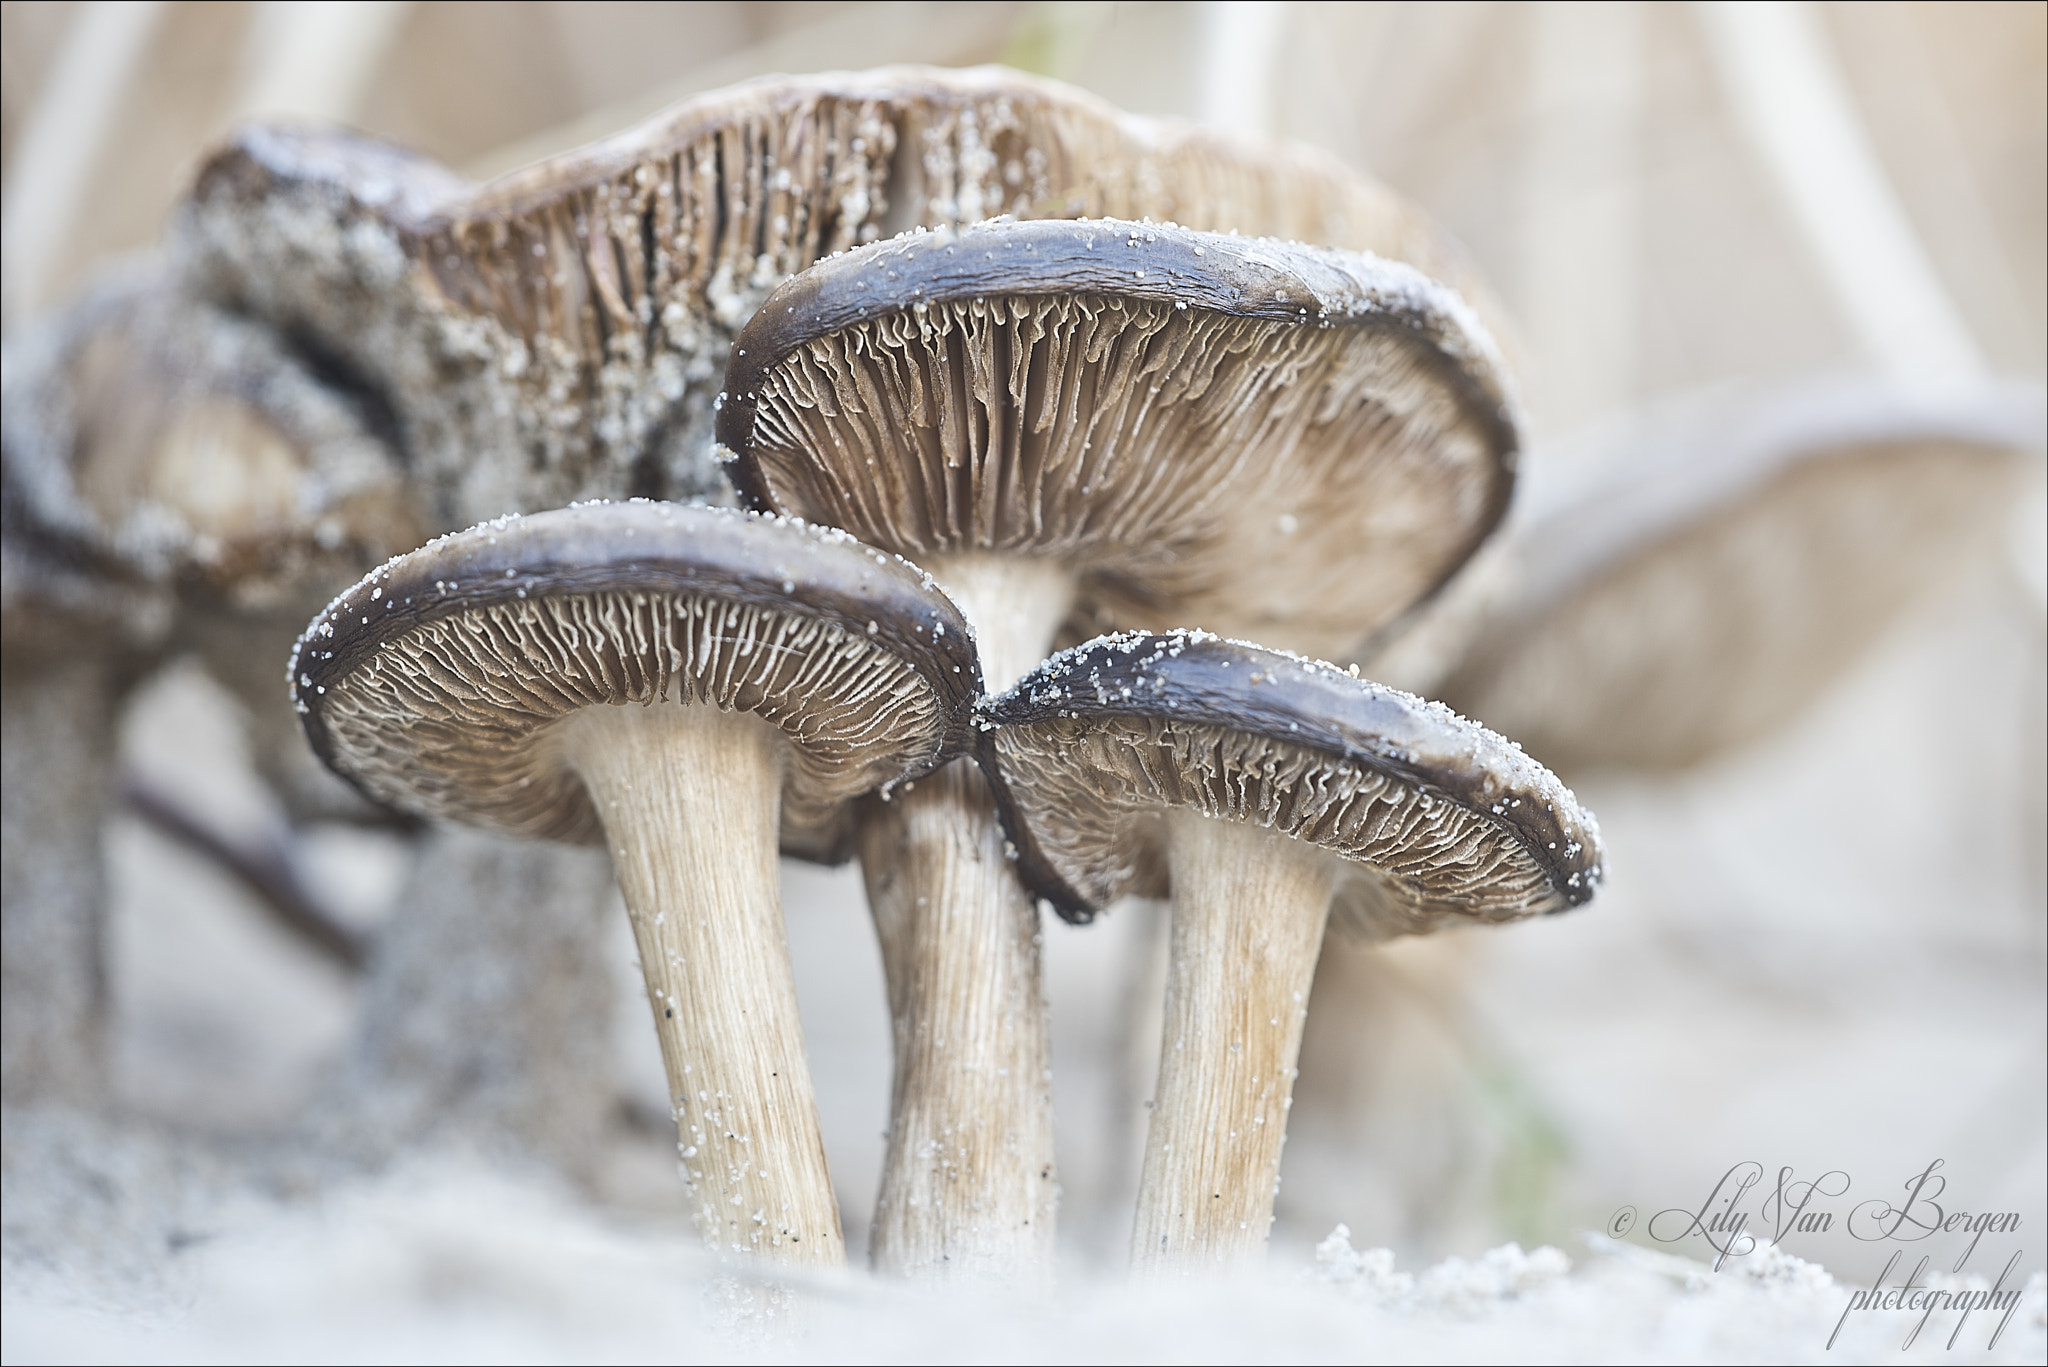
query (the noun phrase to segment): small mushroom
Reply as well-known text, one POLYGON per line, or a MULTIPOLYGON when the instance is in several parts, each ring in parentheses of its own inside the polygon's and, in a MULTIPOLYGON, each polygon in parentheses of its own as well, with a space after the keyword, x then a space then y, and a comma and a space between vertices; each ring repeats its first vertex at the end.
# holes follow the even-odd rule
POLYGON ((1425 933, 1448 924, 1496 923, 1577 906, 1591 898, 1603 875, 1597 825, 1559 781, 1509 742, 1442 707, 1324 664, 1195 632, 1103 637, 1054 657, 984 709, 980 756, 1019 849, 1019 871, 1055 905, 1090 912, 1126 894, 1173 895, 1172 941, 1161 1064, 1131 1250, 1141 1269, 1243 1261, 1264 1250, 1307 1000, 1328 917, 1372 938, 1425 933))
POLYGON ((669 1077, 700 1233, 714 1248, 819 1264, 842 1261, 843 1246, 804 1055, 776 888, 778 842, 815 849, 854 796, 924 773, 964 747, 964 713, 980 682, 965 622, 920 573, 839 533, 734 512, 663 504, 585 506, 484 524, 392 561, 338 598, 309 628, 293 658, 292 683, 315 752, 374 798, 423 814, 528 836, 608 845, 631 917, 669 1077))
MULTIPOLYGON (((1489 337, 1457 297, 1409 267, 1367 256, 1136 221, 995 222, 955 233, 916 233, 823 261, 776 291, 736 341, 717 429, 735 484, 754 505, 829 523, 919 561, 952 593, 972 622, 990 687, 1005 688, 1046 656, 1064 622, 1158 627, 1193 618, 1323 653, 1348 647, 1431 592, 1489 532, 1507 504, 1517 440, 1512 401, 1489 337)), ((863 833, 863 863, 898 1017, 897 1101, 874 1236, 877 1264, 905 1270, 1049 1254, 1052 1155, 1033 904, 1005 864, 1005 838, 979 776, 963 766, 920 784, 874 814, 863 833)), ((1084 920, 1094 906, 1067 901, 1063 910, 1084 920)))

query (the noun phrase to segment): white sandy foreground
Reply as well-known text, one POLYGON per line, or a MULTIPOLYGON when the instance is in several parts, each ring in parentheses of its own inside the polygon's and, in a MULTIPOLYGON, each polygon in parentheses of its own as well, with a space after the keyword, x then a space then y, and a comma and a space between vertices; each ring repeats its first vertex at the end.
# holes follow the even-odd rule
MULTIPOLYGON (((187 1362, 982 1361, 2041 1362, 2048 1353, 2048 1295, 2040 1272, 2006 1287, 2021 1293, 2009 1310, 1850 1309, 1857 1293, 1815 1265, 1768 1248, 1723 1270, 1591 1236, 1575 1254, 1507 1245, 1475 1259, 1404 1272, 1386 1250, 1353 1250, 1340 1226, 1308 1265, 1274 1266, 1264 1275, 1136 1288, 1103 1271, 1069 1268, 1051 1299, 1023 1302, 995 1291, 922 1292, 855 1273, 769 1285, 736 1281, 676 1231, 633 1227, 542 1178, 445 1158, 417 1160, 392 1173, 325 1184, 308 1194, 255 1193, 221 1173, 185 1172, 178 1206, 66 1201, 82 1222, 54 1239, 11 1239, 0 1318, 0 1351, 6 1362, 187 1362)), ((60 1211, 13 1182, 7 1222, 50 1222, 60 1211)), ((1921 1283, 1956 1293, 1989 1290, 1980 1277, 1921 1283)), ((142 1146, 130 1155, 138 1170, 173 1161, 142 1146)))

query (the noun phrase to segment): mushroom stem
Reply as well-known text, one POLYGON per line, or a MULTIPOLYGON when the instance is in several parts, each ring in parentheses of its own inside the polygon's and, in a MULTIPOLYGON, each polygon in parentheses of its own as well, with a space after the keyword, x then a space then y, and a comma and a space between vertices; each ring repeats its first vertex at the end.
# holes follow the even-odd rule
POLYGON ((452 1135, 539 1158, 582 1180, 595 1180, 601 1168, 605 1130, 615 1115, 619 1091, 612 1070, 610 951, 600 929, 611 912, 613 876, 608 852, 507 837, 451 824, 437 824, 423 836, 366 966, 358 1030, 337 1083, 323 1090, 315 1125, 320 1136, 353 1160, 378 1165, 428 1139, 452 1135))
POLYGON ((1078 589, 1073 572, 1064 562, 985 552, 927 556, 921 562, 974 627, 984 687, 991 696, 1006 690, 1044 660, 1063 621, 1071 610, 1078 589))
POLYGON ((119 686, 115 664, 97 652, 46 662, 10 645, 0 690, 0 758, 4 758, 4 781, 0 787, 0 968, 4 1050, 0 1058, 0 1085, 8 1102, 45 1098, 91 1103, 104 1083, 105 982, 101 948, 105 879, 101 850, 102 830, 111 796, 119 686))
POLYGON ((1312 979, 1331 902, 1338 859, 1314 846, 1247 823, 1210 818, 1179 807, 1166 814, 1173 903, 1172 938, 1159 1076, 1132 1241, 1132 1263, 1141 1271, 1250 1262, 1262 1255, 1272 1217, 1281 1154, 1312 979))
POLYGON ((844 1248, 803 1041, 779 898, 778 834, 786 741, 772 725, 749 713, 727 713, 711 705, 660 704, 588 707, 561 723, 564 754, 582 779, 602 820, 638 948, 670 1087, 699 1232, 714 1250, 809 1264, 843 1264, 844 1248))
POLYGON ((896 1052, 889 1147, 873 1226, 871 1257, 876 1269, 904 1275, 961 1274, 1011 1278, 1042 1272, 1050 1263, 1056 1203, 1048 1041, 1041 975, 1039 922, 1035 900, 1017 878, 986 782, 970 760, 959 760, 900 793, 862 827, 862 864, 887 970, 896 1052))
MULTIPOLYGON (((1030 1275, 1050 1267, 1057 1202, 1047 1033, 1036 900, 1018 879, 992 796, 974 762, 961 759, 874 807, 860 836, 862 865, 888 980, 896 1053, 889 1146, 872 1230, 871 1261, 877 1269, 905 1275, 1030 1275)), ((927 565, 974 627, 986 687, 1003 689, 1042 660, 1073 599, 1072 573, 1051 561, 973 554, 929 559, 927 565)))

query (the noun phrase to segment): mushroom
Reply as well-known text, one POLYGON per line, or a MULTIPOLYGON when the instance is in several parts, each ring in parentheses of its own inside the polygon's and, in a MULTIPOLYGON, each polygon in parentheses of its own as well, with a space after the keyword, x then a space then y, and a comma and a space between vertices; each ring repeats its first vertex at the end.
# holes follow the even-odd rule
POLYGON ((850 798, 922 774, 965 747, 964 713, 980 682, 965 621, 919 572, 840 533, 728 511, 660 504, 585 506, 480 525, 394 560, 339 597, 309 628, 293 658, 292 682, 315 752, 376 799, 423 814, 528 836, 607 844, 630 912, 670 1082, 699 1231, 713 1248, 818 1264, 843 1261, 843 1248, 802 1042, 777 893, 777 842, 816 849, 840 828, 850 798))
POLYGON ((333 1082, 317 1096, 306 1126, 322 1147, 375 1167, 428 1143, 539 1159, 578 1181, 595 1184, 614 1159, 621 1103, 617 1035, 620 996, 608 930, 614 898, 612 863, 604 850, 513 838, 461 826, 429 824, 413 841, 410 866, 377 933, 362 985, 355 1032, 333 1082))
MULTIPOLYGON (((753 505, 829 523, 918 560, 950 591, 973 623, 990 687, 1006 688, 1046 655, 1065 620, 1132 627, 1201 619, 1325 654, 1350 645, 1432 591, 1492 528, 1507 503, 1517 439, 1511 404, 1489 337, 1454 294, 1399 263, 1293 244, 1199 233, 1165 224, 1095 221, 993 223, 955 233, 913 234, 827 260, 779 288, 737 340, 717 429, 735 485, 753 505)), ((1051 1148, 1034 906, 1005 864, 1005 838, 980 777, 963 764, 898 795, 864 829, 861 852, 897 1015, 896 1107, 875 1230, 876 1263, 898 1269, 1028 1261, 1049 1250, 1051 1148)))
POLYGON ((1018 847, 1019 872, 1054 905, 1086 915, 1129 893, 1174 898, 1165 1031, 1131 1254, 1140 1269, 1239 1262, 1262 1253, 1270 1223, 1292 1086, 1314 969, 1330 915, 1372 940, 1431 931, 1447 924, 1496 923, 1581 905, 1603 877, 1597 826, 1560 782, 1511 743, 1443 707, 1320 663, 1199 632, 1108 635, 1056 656, 984 707, 979 755, 1018 847))
POLYGON ((1156 217, 1214 230, 1269 234, 1388 254, 1462 285, 1470 271, 1420 214, 1374 181, 1309 148, 1238 144, 1205 130, 1126 115, 1082 91, 1011 71, 892 67, 872 72, 765 78, 693 98, 617 135, 478 185, 421 156, 341 131, 247 127, 201 169, 174 233, 175 254, 195 290, 302 342, 336 379, 389 417, 434 528, 597 497, 695 498, 720 491, 707 451, 712 402, 733 335, 775 285, 823 256, 916 227, 969 224, 994 215, 1156 217))
POLYGON ((1455 706, 1512 732, 1548 763, 1573 770, 1619 767, 1656 771, 1684 768, 1772 730, 1825 690, 1911 604, 1995 535, 2042 447, 2042 400, 2038 387, 2013 385, 1932 399, 1853 383, 1811 387, 1732 406, 1724 394, 1668 414, 1590 465, 1592 476, 1549 495, 1514 531, 1514 572, 1440 689, 1455 706))
POLYGON ((83 539, 36 523, 12 442, 6 448, 0 509, 0 774, 0 1047, 0 1092, 10 1104, 33 1099, 94 1102, 104 1082, 105 975, 101 952, 104 886, 100 833, 114 790, 115 709, 130 683, 155 657, 170 622, 167 594, 83 539))
POLYGON ((1295 244, 1192 232, 1169 225, 1096 220, 987 223, 958 233, 912 234, 822 262, 774 293, 737 340, 717 430, 734 484, 751 504, 834 523, 919 560, 981 612, 984 668, 1000 688, 1034 666, 1078 595, 1081 621, 1118 626, 1170 616, 1224 622, 1262 638, 1332 652, 1353 646, 1439 585, 1496 526, 1509 500, 1517 441, 1512 401, 1491 338, 1456 295, 1398 263, 1295 244))
MULTIPOLYGON (((418 538, 397 498, 398 464, 347 399, 322 385, 273 334, 182 293, 158 266, 145 264, 7 342, 0 421, 5 487, 0 619, 6 640, 4 845, 5 1089, 10 1098, 61 1093, 76 1102, 97 1099, 102 1002, 100 832, 117 785, 113 772, 117 712, 128 690, 171 650, 209 639, 226 659, 260 649, 265 625, 283 611, 297 620, 364 568, 418 538)), ((274 675, 263 700, 278 710, 274 675)))
MULTIPOLYGON (((543 160, 479 186, 409 152, 341 131, 247 127, 202 167, 168 244, 184 288, 283 339, 403 457, 405 514, 425 535, 507 512, 553 507, 578 498, 647 496, 719 502, 727 492, 707 453, 712 400, 734 332, 775 284, 826 254, 919 225, 958 225, 1004 211, 1028 217, 1114 213, 1375 250, 1472 289, 1465 263, 1415 210, 1375 183, 1312 148, 1239 143, 1199 128, 1124 115, 1084 92, 1014 72, 896 67, 870 73, 768 78, 694 98, 601 143, 543 160)), ((417 907, 380 940, 370 996, 420 1014, 422 1030, 464 1008, 395 985, 431 981, 439 943, 495 944, 503 984, 578 981, 519 964, 516 923, 459 898, 417 907)), ((438 837, 423 843, 417 889, 460 883, 487 848, 438 837)), ((554 856, 493 846, 510 886, 553 884, 578 875, 562 867, 530 880, 516 870, 554 856)), ((1050 1237, 1050 1129, 1043 1130, 1026 1161, 1050 1237)), ((553 1076, 579 1065, 535 1053, 523 1071, 553 1076)), ((304 747, 263 746, 262 756, 297 759, 304 747)), ((371 1067, 368 1086, 412 1082, 371 1067)), ((372 1059, 425 1058, 368 1044, 372 1059)), ((315 793, 301 765, 285 786, 315 793)), ((237 655, 221 649, 208 654, 216 670, 237 655)), ((595 1016, 557 1001, 563 1019, 595 1016)))

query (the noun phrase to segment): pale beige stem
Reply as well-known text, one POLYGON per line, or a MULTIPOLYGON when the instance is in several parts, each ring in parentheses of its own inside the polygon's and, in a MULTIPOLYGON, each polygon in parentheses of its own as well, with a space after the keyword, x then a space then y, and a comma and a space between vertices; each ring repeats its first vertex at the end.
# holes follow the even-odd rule
MULTIPOLYGON (((1040 926, 1035 900, 1018 879, 988 787, 971 760, 962 760, 901 790, 874 811, 862 831, 861 859, 888 980, 896 1053, 890 1140, 872 1233, 871 1260, 879 1270, 915 1276, 968 1274, 1003 1279, 1042 1277, 1050 1268, 1058 1190, 1054 1166, 1049 1050, 1040 961, 1040 926)), ((1040 662, 1072 599, 1072 576, 1052 563, 974 556, 936 560, 928 567, 975 625, 985 684, 991 691, 1005 687, 1040 662)))
POLYGON ((925 558, 921 563, 974 626, 984 689, 990 696, 1005 691, 1042 662, 1075 600, 1076 584, 1072 568, 1058 561, 983 553, 969 553, 925 558))
POLYGON ((714 1250, 810 1264, 844 1264, 844 1248, 803 1041, 779 897, 778 832, 785 739, 771 725, 749 714, 663 703, 588 708, 563 723, 562 744, 601 815, 637 944, 668 1077, 699 1232, 714 1250))
POLYGON ((872 1259, 878 1270, 915 1276, 971 1274, 1006 1279, 1041 1274, 1050 1264, 1056 1204, 1048 1046, 1036 903, 1016 877, 986 783, 970 760, 961 760, 901 793, 867 822, 862 834, 862 861, 888 974, 897 1052, 890 1141, 873 1227, 872 1259))
POLYGON ((1202 816, 1182 809, 1167 818, 1174 905, 1171 952, 1159 1078, 1132 1241, 1133 1266, 1143 1271, 1240 1264, 1262 1256, 1271 1222, 1280 1160, 1309 994, 1333 890, 1337 859, 1313 846, 1256 826, 1202 816))
POLYGON ((102 944, 105 886, 102 833, 112 795, 121 668, 104 653, 85 651, 67 659, 49 660, 12 645, 0 669, 0 775, 0 983, 0 1091, 9 1102, 53 1099, 89 1105, 100 1100, 105 1077, 106 986, 102 944))

